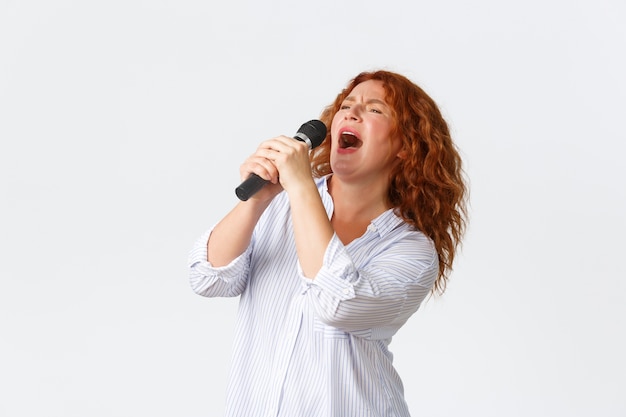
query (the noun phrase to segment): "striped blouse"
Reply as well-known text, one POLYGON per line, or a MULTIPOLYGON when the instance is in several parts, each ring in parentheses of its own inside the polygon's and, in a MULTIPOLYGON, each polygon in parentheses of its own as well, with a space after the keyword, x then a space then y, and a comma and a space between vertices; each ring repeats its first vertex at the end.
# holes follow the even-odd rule
MULTIPOLYGON (((287 194, 283 192, 275 198, 257 223, 249 246, 245 252, 226 266, 213 268, 207 260, 207 242, 211 229, 204 233, 191 250, 189 258, 191 287, 197 294, 208 297, 240 297, 226 407, 226 417, 322 417, 409 416, 402 383, 392 364, 393 356, 388 347, 394 334, 418 308, 431 289, 438 273, 438 258, 431 240, 405 223, 390 209, 373 220, 362 236, 345 246, 335 234, 326 249, 322 267, 314 280, 304 277, 297 259, 287 194)), ((316 181, 322 200, 330 219, 334 206, 324 177, 316 181)))

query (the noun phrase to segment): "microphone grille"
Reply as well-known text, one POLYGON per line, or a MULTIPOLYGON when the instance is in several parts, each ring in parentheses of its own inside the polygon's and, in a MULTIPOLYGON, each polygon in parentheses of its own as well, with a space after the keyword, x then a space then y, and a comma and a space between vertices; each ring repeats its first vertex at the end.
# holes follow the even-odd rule
POLYGON ((327 134, 327 129, 325 125, 321 120, 314 119, 305 123, 299 128, 298 132, 307 136, 311 142, 311 148, 315 148, 321 144, 325 138, 327 134))

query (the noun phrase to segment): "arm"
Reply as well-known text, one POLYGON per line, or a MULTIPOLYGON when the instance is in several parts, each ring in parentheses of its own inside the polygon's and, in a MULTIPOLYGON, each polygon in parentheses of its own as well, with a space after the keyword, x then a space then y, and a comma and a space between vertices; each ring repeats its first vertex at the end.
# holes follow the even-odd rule
POLYGON ((239 203, 216 225, 197 240, 189 256, 190 278, 191 287, 197 294, 209 297, 220 296, 235 296, 241 294, 246 285, 249 269, 249 257, 254 229, 261 216, 273 199, 281 190, 277 176, 277 171, 271 162, 255 153, 242 164, 240 172, 242 178, 246 178, 253 172, 271 182, 253 197, 244 202, 239 203))
POLYGON ((239 202, 214 228, 207 243, 207 259, 214 267, 225 266, 244 252, 250 243, 253 231, 259 219, 272 200, 282 189, 278 182, 278 171, 271 161, 259 154, 262 147, 260 147, 255 154, 248 158, 241 166, 240 173, 242 180, 248 178, 250 174, 254 173, 270 182, 253 196, 244 202, 239 202))
POLYGON ((308 302, 312 305, 317 315, 324 324, 346 331, 353 331, 376 328, 397 329, 416 311, 431 289, 438 272, 437 254, 431 242, 419 232, 396 230, 389 234, 394 236, 376 237, 367 245, 355 249, 355 253, 349 253, 339 239, 334 236, 325 255, 324 265, 314 281, 309 280, 308 302))
MULTIPOLYGON (((232 297, 237 296, 242 293, 247 284, 249 265, 249 253, 245 252, 226 266, 214 268, 207 260, 207 241, 213 229, 210 229, 198 238, 189 254, 189 274, 190 286, 195 293, 206 297, 232 297)), ((246 251, 251 251, 252 246, 246 251)))
POLYGON ((257 153, 273 163, 280 176, 276 178, 289 197, 296 249, 301 268, 306 277, 314 278, 322 267, 325 250, 334 234, 334 230, 329 219, 312 176, 309 157, 309 147, 302 142, 284 136, 280 136, 262 144, 257 153))
POLYGON ((238 204, 216 225, 197 240, 189 256, 190 276, 190 283, 192 288, 197 294, 209 297, 224 296, 237 296, 245 289, 249 272, 250 255, 253 250, 253 235, 254 229, 260 217, 265 210, 269 202, 257 202, 248 200, 247 202, 238 204))
POLYGON ((311 178, 310 183, 305 182, 299 187, 290 192, 289 196, 296 248, 301 268, 304 276, 313 279, 318 273, 322 267, 325 251, 334 235, 334 231, 320 197, 317 187, 311 178))
POLYGON ((255 200, 251 199, 247 201, 238 203, 215 227, 210 235, 207 244, 207 261, 211 263, 214 267, 218 267, 227 265, 244 252, 250 243, 253 231, 256 224, 269 203, 269 201, 259 203, 255 200))

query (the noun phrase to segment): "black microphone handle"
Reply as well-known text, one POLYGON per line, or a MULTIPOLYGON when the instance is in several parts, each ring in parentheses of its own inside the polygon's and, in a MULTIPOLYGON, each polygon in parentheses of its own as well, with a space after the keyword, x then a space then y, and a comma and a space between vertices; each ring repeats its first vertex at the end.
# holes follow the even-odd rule
POLYGON ((253 195, 261 189, 268 183, 268 181, 253 173, 234 190, 238 198, 242 201, 246 201, 253 195))

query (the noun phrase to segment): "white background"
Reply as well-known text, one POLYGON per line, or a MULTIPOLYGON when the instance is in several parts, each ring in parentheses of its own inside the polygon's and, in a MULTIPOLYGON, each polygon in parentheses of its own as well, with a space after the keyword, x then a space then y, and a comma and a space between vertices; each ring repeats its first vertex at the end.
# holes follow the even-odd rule
POLYGON ((424 88, 440 105, 463 156, 471 187, 471 224, 445 296, 427 301, 391 343, 413 416, 626 416, 626 315, 625 222, 626 6, 622 0, 418 1, 321 0, 317 2, 259 1, 135 0, 84 1, 2 0, 0 11, 0 416, 98 417, 103 416, 220 416, 223 405, 237 299, 205 299, 192 293, 187 282, 187 253, 196 237, 234 206, 239 164, 264 140, 280 134, 292 135, 303 122, 317 117, 347 82, 360 71, 382 68, 402 73, 424 88))

